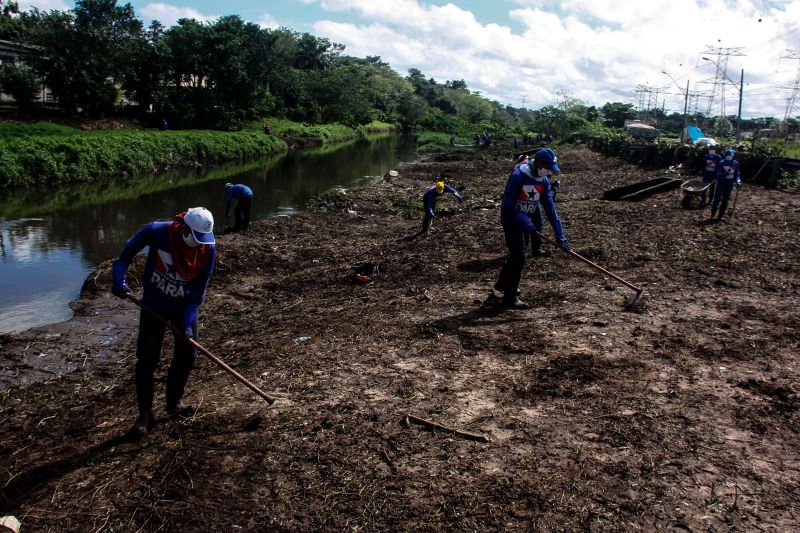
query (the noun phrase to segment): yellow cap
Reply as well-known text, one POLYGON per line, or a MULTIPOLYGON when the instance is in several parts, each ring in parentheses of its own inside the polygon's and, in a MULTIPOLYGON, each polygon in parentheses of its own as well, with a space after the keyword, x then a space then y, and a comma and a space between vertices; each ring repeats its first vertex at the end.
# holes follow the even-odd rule
POLYGON ((436 183, 436 189, 437 193, 443 193, 445 185, 443 181, 439 181, 437 182, 436 183))

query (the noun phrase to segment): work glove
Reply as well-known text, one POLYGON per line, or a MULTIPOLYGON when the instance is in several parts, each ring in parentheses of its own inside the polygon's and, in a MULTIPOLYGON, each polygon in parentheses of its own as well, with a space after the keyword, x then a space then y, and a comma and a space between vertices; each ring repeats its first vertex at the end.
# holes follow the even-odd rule
POLYGON ((559 241, 559 244, 561 247, 565 252, 569 252, 571 251, 571 247, 567 239, 566 238, 559 241))
POLYGON ((194 333, 191 325, 185 328, 184 333, 184 338, 187 340, 193 338, 194 333))
POLYGON ((735 185, 736 189, 741 188, 742 185, 741 182, 737 182, 735 185))
POLYGON ((125 282, 120 285, 114 285, 111 290, 112 294, 120 298, 126 298, 127 294, 132 292, 125 282))

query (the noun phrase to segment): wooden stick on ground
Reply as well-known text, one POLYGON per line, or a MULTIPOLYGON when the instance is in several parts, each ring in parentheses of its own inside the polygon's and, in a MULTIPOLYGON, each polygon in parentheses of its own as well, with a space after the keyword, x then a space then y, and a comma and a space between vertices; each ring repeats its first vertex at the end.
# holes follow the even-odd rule
POLYGON ((409 413, 406 416, 406 420, 421 425, 434 429, 438 429, 447 432, 463 437, 467 439, 485 443, 489 443, 490 442, 489 438, 484 435, 475 434, 451 428, 416 416, 409 413))

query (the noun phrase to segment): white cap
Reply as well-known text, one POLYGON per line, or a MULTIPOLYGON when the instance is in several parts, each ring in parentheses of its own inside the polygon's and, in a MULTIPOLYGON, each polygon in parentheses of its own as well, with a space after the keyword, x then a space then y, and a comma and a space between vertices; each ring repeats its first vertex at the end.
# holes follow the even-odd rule
POLYGON ((215 239, 213 233, 213 228, 214 222, 213 217, 210 211, 202 207, 195 207, 189 209, 184 217, 184 221, 191 229, 196 240, 201 244, 215 244, 215 239))

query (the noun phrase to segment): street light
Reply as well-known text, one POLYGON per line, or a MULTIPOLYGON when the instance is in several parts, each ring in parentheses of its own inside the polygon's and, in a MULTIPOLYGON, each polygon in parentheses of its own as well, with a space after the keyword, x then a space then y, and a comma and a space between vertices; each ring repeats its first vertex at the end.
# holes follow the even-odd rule
MULTIPOLYGON (((681 134, 681 139, 683 142, 683 138, 686 133, 687 123, 688 96, 689 94, 689 80, 687 79, 684 108, 683 117, 683 130, 681 134)), ((670 74, 664 70, 662 70, 661 73, 667 75, 676 87, 680 90, 682 89, 670 74)))
MULTIPOLYGON (((740 140, 740 128, 742 107, 743 89, 743 84, 744 72, 742 68, 740 82, 738 87, 739 91, 739 101, 737 121, 736 138, 737 144, 740 140)), ((730 79, 725 71, 721 69, 719 64, 711 59, 707 57, 701 57, 701 59, 708 61, 714 64, 717 68, 717 69, 722 71, 726 79, 736 87, 737 83, 730 79)))

